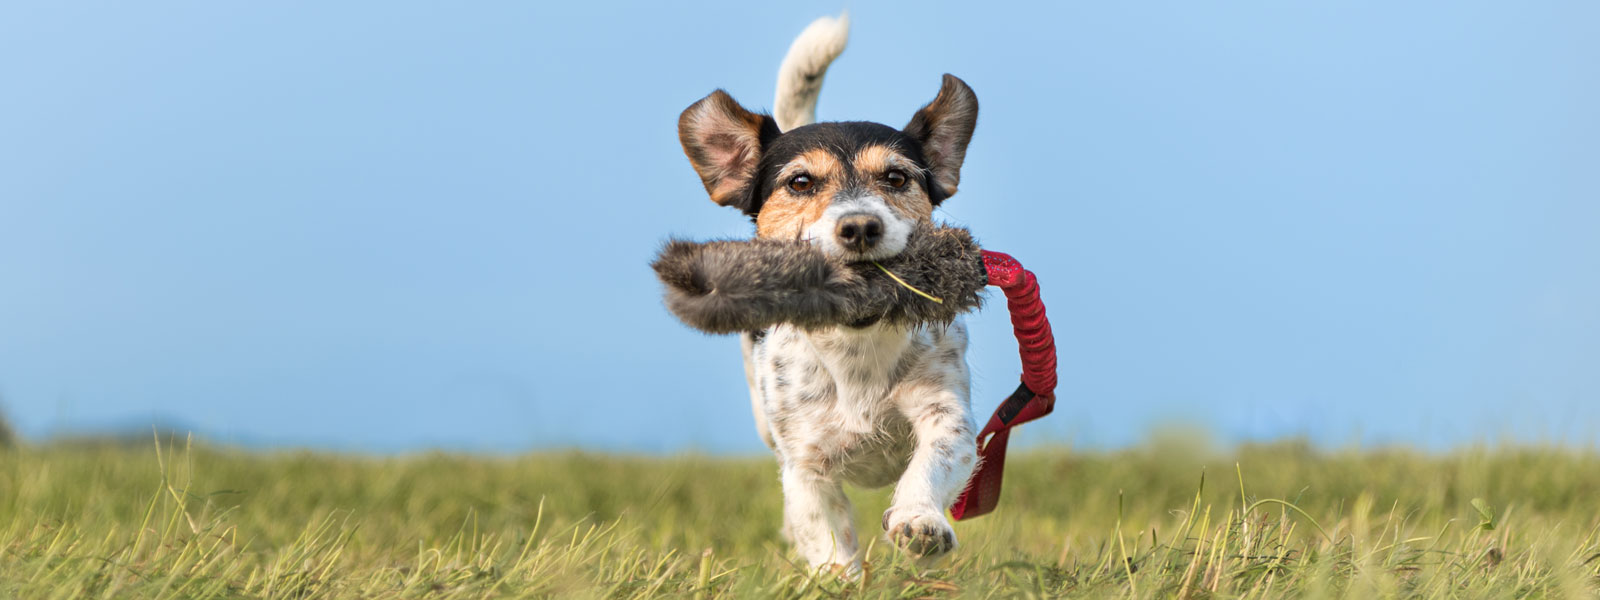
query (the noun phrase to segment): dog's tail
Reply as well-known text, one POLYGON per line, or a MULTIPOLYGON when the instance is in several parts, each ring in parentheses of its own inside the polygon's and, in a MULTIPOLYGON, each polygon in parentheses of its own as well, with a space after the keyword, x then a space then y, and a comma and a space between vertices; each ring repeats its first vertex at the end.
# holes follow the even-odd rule
POLYGON ((774 111, 778 127, 784 131, 815 122, 815 109, 825 73, 832 61, 842 53, 848 40, 849 28, 848 11, 836 18, 822 17, 811 23, 793 42, 779 69, 774 111))

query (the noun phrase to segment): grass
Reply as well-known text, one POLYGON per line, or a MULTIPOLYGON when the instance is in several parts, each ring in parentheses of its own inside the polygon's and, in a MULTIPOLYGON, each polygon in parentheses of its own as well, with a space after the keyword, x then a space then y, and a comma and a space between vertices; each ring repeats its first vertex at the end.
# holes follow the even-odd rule
POLYGON ((16 439, 15 435, 3 416, 0 416, 0 452, 12 448, 16 445, 16 439))
MULTIPOLYGON (((780 497, 773 461, 689 456, 649 458, 572 453, 493 457, 429 454, 388 458, 294 452, 259 453, 184 444, 55 444, 0 450, 0 598, 645 598, 989 598, 1112 597, 1145 598, 1594 598, 1600 588, 1600 455, 1556 448, 1467 449, 1437 456, 1401 450, 1319 452, 1295 442, 1243 447, 1225 454, 1171 441, 1115 452, 1034 451, 1012 456, 999 512, 955 526, 962 543, 950 560, 922 569, 879 542, 870 550, 866 576, 848 581, 802 569, 778 536, 780 497)), ((888 495, 877 491, 854 493, 861 526, 875 530, 888 495)))

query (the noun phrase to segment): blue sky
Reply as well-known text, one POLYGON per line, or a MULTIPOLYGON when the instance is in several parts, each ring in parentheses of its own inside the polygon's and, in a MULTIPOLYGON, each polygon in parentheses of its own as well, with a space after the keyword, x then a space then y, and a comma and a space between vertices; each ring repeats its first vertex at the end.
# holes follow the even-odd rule
MULTIPOLYGON (((434 447, 503 451, 572 445, 615 450, 757 452, 735 340, 693 333, 666 314, 647 262, 664 237, 744 236, 749 222, 709 202, 677 145, 677 112, 718 86, 753 108, 770 109, 775 70, 791 38, 813 18, 850 8, 854 38, 826 80, 819 116, 903 124, 951 71, 975 88, 983 107, 958 194, 936 216, 972 228, 988 247, 1013 253, 1041 276, 1061 351, 1059 412, 1023 432, 1027 442, 1119 447, 1171 423, 1199 424, 1229 441, 1303 435, 1325 444, 1400 443, 1434 447, 1508 438, 1593 443, 1600 428, 1600 46, 1596 3, 965 3, 781 4, 386 3, 6 3, 0 15, 0 407, 26 436, 173 422, 225 441, 375 451, 434 447)), ((1017 358, 1000 305, 972 319, 976 409, 985 414, 1016 384, 1017 358)))

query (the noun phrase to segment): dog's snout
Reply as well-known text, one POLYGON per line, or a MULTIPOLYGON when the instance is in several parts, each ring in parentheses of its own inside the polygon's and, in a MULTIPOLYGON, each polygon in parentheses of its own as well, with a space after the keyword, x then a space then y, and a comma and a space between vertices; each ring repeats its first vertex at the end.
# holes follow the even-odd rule
POLYGON ((840 245, 848 249, 859 252, 871 249, 882 240, 884 232, 884 223, 878 216, 867 214, 854 214, 839 218, 835 233, 840 245))

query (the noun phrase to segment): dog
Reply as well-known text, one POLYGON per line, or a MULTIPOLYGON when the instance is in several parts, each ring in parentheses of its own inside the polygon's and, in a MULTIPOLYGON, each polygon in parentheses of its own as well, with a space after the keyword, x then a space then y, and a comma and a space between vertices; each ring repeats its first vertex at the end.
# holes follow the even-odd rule
MULTIPOLYGON (((977 466, 976 423, 970 407, 966 325, 959 319, 946 326, 901 327, 869 321, 810 331, 788 324, 742 334, 741 343, 757 431, 778 458, 784 501, 784 535, 812 567, 858 572, 862 545, 851 521, 852 509, 842 484, 873 488, 894 484, 893 501, 880 522, 892 542, 917 558, 932 559, 955 549, 958 540, 944 512, 956 499, 977 466)), ((879 260, 901 253, 913 228, 931 220, 933 210, 956 193, 965 152, 976 124, 978 105, 974 92, 960 79, 946 73, 936 97, 899 129, 873 122, 815 122, 815 104, 828 66, 841 53, 848 38, 848 22, 844 17, 819 19, 797 37, 780 68, 774 116, 749 111, 720 89, 683 110, 678 125, 682 147, 713 203, 740 210, 754 221, 757 238, 802 240, 849 262, 879 260)))

